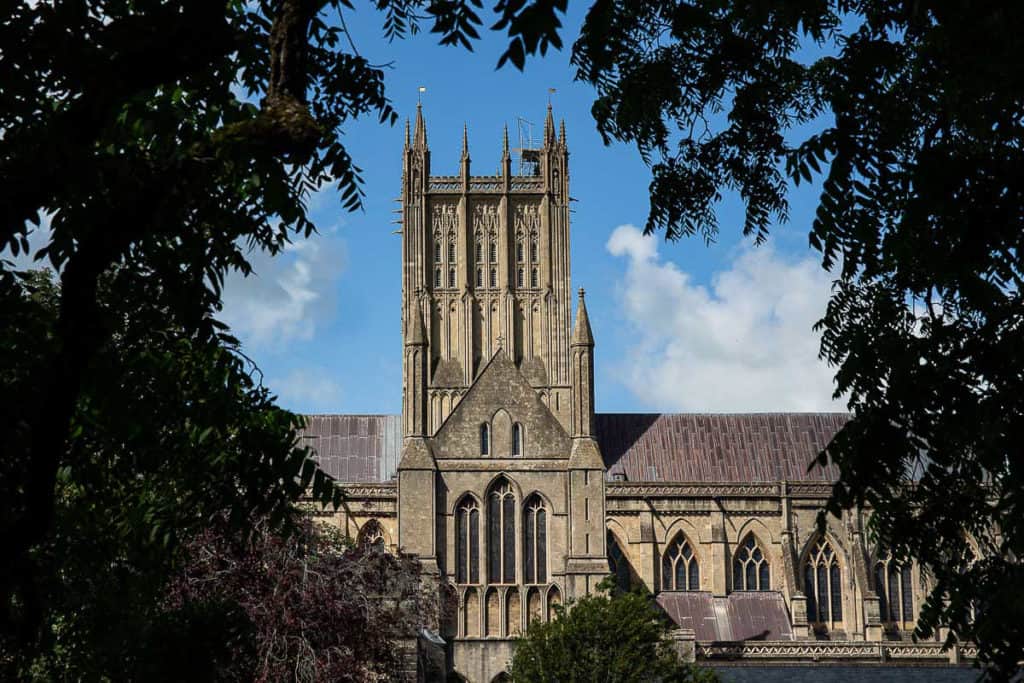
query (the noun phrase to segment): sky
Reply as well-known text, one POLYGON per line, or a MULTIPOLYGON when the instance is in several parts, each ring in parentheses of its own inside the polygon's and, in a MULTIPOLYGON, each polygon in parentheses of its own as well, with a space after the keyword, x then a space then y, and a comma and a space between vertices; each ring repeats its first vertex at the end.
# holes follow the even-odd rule
POLYGON ((832 371, 818 359, 818 338, 810 328, 824 312, 831 282, 805 237, 817 200, 813 188, 801 187, 792 197, 790 223, 775 227, 767 244, 756 248, 742 233, 742 205, 730 197, 717 209, 721 234, 713 246, 698 237, 674 242, 641 235, 647 215, 650 172, 633 146, 602 144, 590 112, 594 89, 574 81, 568 51, 582 21, 585 4, 572 4, 565 25, 566 49, 528 60, 524 73, 509 66, 494 69, 506 42, 498 34, 485 32, 474 52, 437 45, 437 36, 425 33, 388 44, 381 36, 382 17, 365 1, 344 15, 356 47, 371 63, 386 64, 387 93, 403 119, 392 128, 371 117, 347 126, 342 138, 364 177, 364 212, 345 213, 333 188, 324 188, 313 197, 309 207, 320 234, 297 242, 276 258, 251 253, 255 276, 228 276, 223 313, 283 407, 302 413, 394 414, 401 411, 400 238, 393 222, 400 185, 404 117, 414 115, 418 96, 422 98, 434 175, 457 174, 463 124, 468 125, 473 174, 497 173, 503 125, 508 124, 514 147, 518 117, 532 122, 538 139, 549 97, 557 120, 565 119, 570 155, 570 194, 577 200, 571 222, 573 288, 584 287, 595 340, 596 407, 599 412, 751 412, 843 410, 832 398, 832 371))

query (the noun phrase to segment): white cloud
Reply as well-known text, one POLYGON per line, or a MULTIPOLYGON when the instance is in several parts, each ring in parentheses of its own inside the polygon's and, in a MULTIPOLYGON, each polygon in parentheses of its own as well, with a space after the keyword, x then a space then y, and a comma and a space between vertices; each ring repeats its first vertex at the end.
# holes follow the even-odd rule
POLYGON ((331 374, 320 368, 297 368, 280 378, 270 378, 265 385, 279 397, 279 404, 293 411, 304 413, 313 413, 334 412, 338 410, 342 395, 341 386, 330 378, 331 374))
POLYGON ((224 306, 221 317, 248 346, 279 348, 292 341, 309 340, 314 336, 317 326, 334 315, 337 301, 336 286, 345 264, 345 246, 336 229, 305 239, 299 239, 275 257, 260 252, 249 255, 254 271, 248 278, 233 272, 226 280, 223 295, 224 306))
POLYGON ((660 260, 657 241, 630 224, 616 228, 605 246, 612 255, 627 258, 626 274, 618 289, 623 314, 636 337, 619 372, 626 385, 639 399, 661 410, 729 412, 844 410, 843 403, 831 400, 834 371, 817 357, 820 339, 811 327, 824 313, 830 290, 830 278, 814 259, 787 260, 768 247, 745 248, 738 252, 728 269, 715 274, 709 288, 693 283, 692 278, 675 264, 660 260))

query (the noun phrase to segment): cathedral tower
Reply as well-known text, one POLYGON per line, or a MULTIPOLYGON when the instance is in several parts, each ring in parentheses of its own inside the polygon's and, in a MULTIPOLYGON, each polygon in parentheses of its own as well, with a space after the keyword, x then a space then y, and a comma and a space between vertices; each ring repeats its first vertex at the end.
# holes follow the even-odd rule
MULTIPOLYGON (((497 176, 472 176, 467 132, 464 128, 459 175, 431 176, 426 125, 419 105, 411 139, 407 125, 403 160, 402 215, 402 315, 404 340, 423 334, 424 372, 404 366, 403 408, 406 436, 412 435, 421 398, 426 411, 426 436, 433 435, 500 347, 516 365, 566 430, 570 430, 570 305, 568 158, 564 121, 557 136, 549 104, 540 148, 519 150, 529 162, 526 174, 514 174, 507 129, 503 135, 501 169, 497 176)), ((406 353, 404 363, 408 366, 416 353, 406 353)))

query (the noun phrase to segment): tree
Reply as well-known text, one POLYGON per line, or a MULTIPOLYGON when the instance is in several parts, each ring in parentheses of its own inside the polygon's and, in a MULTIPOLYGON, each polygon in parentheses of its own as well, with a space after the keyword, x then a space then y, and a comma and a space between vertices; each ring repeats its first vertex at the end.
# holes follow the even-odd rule
MULTIPOLYGON (((35 257, 49 261, 61 284, 53 292, 0 261, 0 301, 9 315, 0 334, 0 427, 4 432, 0 524, 0 661, 19 676, 52 646, 69 647, 68 633, 77 633, 75 665, 101 675, 115 667, 118 641, 152 613, 152 597, 177 559, 178 543, 224 509, 242 536, 252 515, 266 515, 275 527, 295 521, 294 499, 309 487, 321 503, 335 499, 332 485, 295 443, 300 419, 279 409, 225 327, 217 321, 224 277, 232 269, 248 274, 247 249, 278 253, 291 239, 315 232, 304 206, 311 190, 333 181, 347 209, 361 207, 360 175, 337 135, 344 124, 365 114, 393 124, 397 117, 384 93, 383 72, 346 47, 344 29, 326 18, 352 8, 346 0, 84 0, 80 2, 6 3, 0 24, 0 252, 28 250, 27 235, 45 216, 51 218, 52 239, 35 257)), ((461 2, 378 1, 386 36, 396 39, 416 30, 424 9, 444 43, 465 43, 466 11, 461 2)), ((521 3, 503 10, 509 35, 516 35, 521 3)))
MULTIPOLYGON (((437 585, 421 579, 419 563, 407 555, 393 555, 374 543, 356 547, 334 528, 306 519, 288 537, 273 532, 265 520, 257 521, 252 537, 242 543, 222 519, 186 543, 186 562, 170 584, 164 611, 151 633, 159 638, 163 624, 181 620, 203 629, 211 620, 194 618, 196 614, 226 614, 234 625, 228 632, 242 637, 220 637, 213 642, 222 648, 215 656, 183 663, 193 670, 197 662, 215 670, 217 680, 259 681, 298 680, 363 681, 398 680, 403 666, 401 641, 414 640, 423 625, 437 626, 437 585)), ((159 649, 167 658, 149 657, 144 661, 154 668, 139 677, 148 680, 193 680, 194 672, 183 672, 178 649, 173 641, 159 649)), ((202 642, 201 638, 189 636, 188 641, 202 642)))
POLYGON ((831 300, 819 324, 822 357, 837 368, 835 397, 847 397, 852 418, 817 460, 836 462, 841 472, 827 509, 836 514, 855 505, 871 508, 871 529, 881 547, 918 560, 933 582, 915 634, 927 638, 940 624, 952 627, 949 640, 974 639, 994 676, 1008 677, 1024 658, 1024 463, 1020 445, 1024 436, 1024 126, 1024 6, 1014 2, 832 0, 808 3, 684 2, 620 3, 596 0, 572 51, 579 78, 596 86, 593 114, 604 139, 633 142, 652 167, 651 206, 646 232, 662 231, 669 240, 697 233, 711 240, 718 232, 714 208, 726 191, 738 194, 747 209, 742 233, 762 242, 774 222, 787 220, 790 185, 819 180, 822 193, 808 239, 836 279, 831 300))
POLYGON ((555 617, 549 622, 534 621, 516 644, 510 669, 513 680, 543 683, 606 683, 650 681, 708 683, 718 680, 713 671, 697 668, 680 662, 668 635, 670 623, 648 594, 633 592, 609 594, 613 583, 607 579, 600 587, 604 592, 586 596, 566 607, 558 605, 555 617))

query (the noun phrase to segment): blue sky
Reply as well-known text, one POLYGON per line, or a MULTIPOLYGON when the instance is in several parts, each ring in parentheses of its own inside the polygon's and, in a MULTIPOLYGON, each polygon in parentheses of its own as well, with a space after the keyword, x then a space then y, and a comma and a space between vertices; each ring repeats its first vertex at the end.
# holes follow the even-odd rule
MULTIPOLYGON (((776 227, 767 246, 755 248, 741 235, 742 206, 730 197, 719 208, 720 238, 710 247, 698 238, 671 243, 639 234, 647 216, 649 172, 632 146, 603 146, 589 112, 594 93, 589 86, 574 82, 568 51, 583 19, 584 3, 573 3, 565 24, 566 50, 528 61, 525 72, 494 68, 506 44, 500 35, 486 32, 474 51, 436 45, 436 36, 426 33, 389 44, 381 36, 382 16, 362 2, 357 11, 344 14, 358 50, 373 63, 390 63, 386 76, 388 94, 402 117, 414 115, 419 85, 427 88, 422 97, 434 174, 456 174, 464 122, 468 124, 473 173, 495 174, 500 157, 502 126, 508 123, 514 145, 517 116, 533 121, 539 138, 550 87, 556 119, 565 118, 570 152, 570 194, 577 199, 571 225, 573 288, 584 286, 595 336, 597 410, 607 412, 727 412, 837 410, 843 407, 832 399, 832 372, 817 359, 818 340, 810 328, 824 311, 830 283, 805 238, 817 199, 813 188, 801 187, 792 197, 790 224, 776 227)), ((276 259, 253 253, 254 277, 228 277, 224 314, 284 407, 304 413, 399 413, 401 374, 400 303, 400 239, 392 223, 400 181, 403 125, 383 126, 371 118, 346 127, 343 140, 364 174, 365 212, 345 213, 331 187, 313 196, 310 209, 321 234, 297 243, 276 259)), ((31 240, 40 247, 45 231, 31 240)))
MULTIPOLYGON (((490 175, 499 167, 502 126, 507 123, 514 139, 517 116, 541 125, 550 88, 555 117, 565 119, 570 150, 571 195, 578 200, 571 222, 573 287, 584 286, 596 341, 596 408, 604 412, 837 410, 842 407, 831 400, 831 372, 816 359, 818 342, 810 327, 824 310, 830 281, 807 246, 806 230, 816 199, 811 189, 794 194, 791 223, 776 228, 767 247, 754 248, 741 236, 742 214, 739 202, 728 198, 718 210, 722 230, 718 243, 707 247, 699 237, 674 243, 639 235, 647 215, 649 172, 632 146, 603 146, 589 112, 594 94, 589 86, 574 82, 568 49, 529 61, 525 71, 493 68, 505 45, 500 35, 486 34, 474 53, 439 45, 429 32, 389 44, 380 37, 381 16, 364 5, 344 15, 359 51, 373 63, 393 63, 386 73, 388 94, 403 117, 414 115, 419 85, 428 88, 422 97, 434 174, 456 174, 464 122, 468 124, 473 173, 490 175)), ((403 124, 391 128, 366 119, 346 128, 344 140, 365 178, 365 212, 345 213, 329 187, 314 198, 311 209, 322 234, 273 260, 255 255, 257 277, 228 281, 225 314, 285 407, 302 412, 393 413, 400 411, 400 239, 392 223, 400 181, 403 124)), ((582 5, 573 5, 564 30, 570 43, 582 21, 582 5)))

